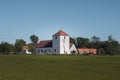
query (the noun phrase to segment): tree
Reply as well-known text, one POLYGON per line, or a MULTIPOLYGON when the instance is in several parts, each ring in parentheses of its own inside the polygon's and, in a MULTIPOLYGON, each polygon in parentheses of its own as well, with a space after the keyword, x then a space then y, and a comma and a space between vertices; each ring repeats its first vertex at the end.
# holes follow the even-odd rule
POLYGON ((90 42, 88 46, 90 48, 98 48, 96 49, 100 48, 101 44, 102 46, 102 41, 100 41, 100 38, 96 36, 93 36, 90 40, 90 42))
POLYGON ((110 42, 114 41, 113 36, 111 35, 108 36, 108 41, 110 42))
POLYGON ((92 42, 99 42, 100 40, 100 38, 96 36, 93 36, 91 39, 92 42))
POLYGON ((104 43, 102 47, 105 51, 105 53, 111 55, 120 54, 120 46, 119 42, 114 39, 113 38, 110 34, 108 37, 108 40, 106 41, 104 41, 104 43))
POLYGON ((107 55, 105 54, 114 55, 118 54, 117 55, 119 54, 120 56, 120 46, 119 42, 115 39, 114 39, 112 35, 109 35, 107 40, 105 41, 101 41, 99 37, 95 36, 94 36, 89 40, 88 38, 80 37, 74 38, 70 38, 70 42, 75 43, 76 43, 76 47, 79 48, 96 48, 97 49, 97 53, 100 55, 107 55))
POLYGON ((31 34, 30 39, 33 44, 36 44, 37 43, 39 39, 38 36, 34 35, 32 35, 31 34))
POLYGON ((76 47, 77 45, 77 43, 76 38, 72 37, 74 38, 70 37, 70 43, 73 43, 76 47))
POLYGON ((2 54, 2 46, 0 42, 0 54, 2 54))
POLYGON ((120 46, 118 41, 114 40, 110 43, 112 44, 113 52, 115 54, 120 54, 120 46))
POLYGON ((99 48, 97 51, 97 54, 100 55, 105 55, 105 50, 103 48, 99 48))
POLYGON ((75 43, 75 38, 70 37, 70 43, 75 43))
POLYGON ((23 46, 27 45, 26 44, 26 42, 22 39, 17 39, 15 43, 15 53, 17 53, 21 51, 23 46))
POLYGON ((89 43, 89 39, 88 38, 78 37, 76 39, 77 43, 77 47, 80 48, 87 48, 87 47, 89 43))
POLYGON ((114 55, 114 51, 112 43, 108 41, 105 41, 104 46, 104 47, 106 54, 112 55, 113 53, 114 55))
POLYGON ((2 42, 0 45, 0 53, 3 54, 8 54, 12 52, 14 52, 14 46, 13 45, 8 43, 9 42, 2 42))
POLYGON ((33 43, 29 43, 31 44, 28 44, 29 48, 29 51, 33 53, 35 53, 35 45, 33 43))

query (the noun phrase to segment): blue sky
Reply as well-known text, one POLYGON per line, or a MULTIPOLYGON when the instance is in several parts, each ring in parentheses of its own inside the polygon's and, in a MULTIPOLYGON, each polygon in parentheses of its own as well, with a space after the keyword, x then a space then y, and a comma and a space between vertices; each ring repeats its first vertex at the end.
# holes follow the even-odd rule
POLYGON ((41 40, 51 39, 53 34, 57 32, 57 31, 61 29, 68 33, 70 36, 75 37, 79 36, 80 37, 85 37, 90 38, 95 35, 101 38, 101 40, 107 40, 107 36, 111 34, 116 40, 120 41, 120 0, 0 0, 0 42, 5 41, 12 43, 14 43, 16 39, 23 39, 28 43, 30 42, 29 37, 33 34, 37 35, 40 39, 41 40))

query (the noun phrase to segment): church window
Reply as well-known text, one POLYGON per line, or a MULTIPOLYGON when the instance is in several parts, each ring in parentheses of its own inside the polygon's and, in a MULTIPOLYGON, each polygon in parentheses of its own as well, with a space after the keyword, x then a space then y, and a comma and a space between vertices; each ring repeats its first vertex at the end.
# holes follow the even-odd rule
POLYGON ((40 51, 43 52, 43 50, 40 51))
POLYGON ((45 54, 47 52, 45 49, 45 54))
POLYGON ((53 51, 56 52, 56 49, 53 51))
POLYGON ((66 39, 65 35, 64 38, 65 39, 66 39))
POLYGON ((54 38, 57 39, 57 36, 54 38))
POLYGON ((38 53, 40 53, 40 50, 38 50, 38 53))

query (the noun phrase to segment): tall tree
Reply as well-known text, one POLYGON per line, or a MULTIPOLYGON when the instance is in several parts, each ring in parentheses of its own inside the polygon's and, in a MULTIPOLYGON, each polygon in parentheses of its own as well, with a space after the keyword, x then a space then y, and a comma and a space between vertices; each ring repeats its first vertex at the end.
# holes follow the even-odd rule
POLYGON ((108 38, 108 40, 104 42, 103 46, 102 47, 105 51, 106 54, 112 55, 116 54, 120 54, 120 46, 119 42, 115 40, 112 36, 113 35, 109 35, 108 38))
POLYGON ((70 37, 70 43, 74 43, 75 46, 77 46, 77 42, 75 37, 71 38, 73 37, 70 37))
POLYGON ((77 47, 80 48, 87 48, 87 47, 89 43, 89 39, 88 38, 78 37, 76 39, 77 43, 77 47))
POLYGON ((102 48, 98 48, 97 53, 99 55, 105 55, 105 50, 102 48))
POLYGON ((14 52, 14 46, 11 44, 7 42, 2 42, 0 45, 0 53, 3 54, 8 54, 12 52, 14 52))
POLYGON ((35 45, 33 43, 29 43, 28 45, 29 47, 29 51, 33 53, 35 53, 35 45))
POLYGON ((99 42, 100 40, 100 38, 96 36, 93 36, 91 39, 92 42, 99 42))
POLYGON ((15 52, 17 53, 21 51, 22 49, 22 47, 26 45, 26 42, 22 39, 17 39, 15 43, 15 52))
POLYGON ((108 41, 111 42, 115 40, 112 35, 109 35, 108 37, 108 41))
POLYGON ((89 46, 87 47, 92 48, 98 48, 96 49, 100 48, 101 44, 102 46, 102 41, 100 41, 100 38, 96 36, 93 36, 90 40, 89 46))
POLYGON ((0 54, 2 54, 2 46, 0 42, 0 54))
POLYGON ((38 42, 39 38, 39 37, 35 35, 31 35, 30 38, 31 42, 34 44, 36 44, 38 42))

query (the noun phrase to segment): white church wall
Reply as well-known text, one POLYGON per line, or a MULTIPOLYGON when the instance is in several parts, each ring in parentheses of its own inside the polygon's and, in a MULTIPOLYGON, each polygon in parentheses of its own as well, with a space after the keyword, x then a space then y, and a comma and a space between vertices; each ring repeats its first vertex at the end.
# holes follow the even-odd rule
POLYGON ((69 50, 69 36, 60 36, 60 54, 69 54, 70 53, 69 50))
POLYGON ((77 54, 78 52, 74 44, 73 44, 70 49, 70 54, 72 51, 76 51, 77 54))
POLYGON ((53 39, 53 53, 59 54, 60 52, 60 37, 58 36, 54 36, 53 39))
MULTIPOLYGON (((71 54, 71 51, 75 50, 76 51, 78 50, 74 47, 76 46, 71 47, 71 50, 70 47, 70 39, 68 38, 70 38, 67 34, 62 31, 60 35, 59 32, 55 35, 53 35, 52 42, 52 47, 50 48, 45 48, 47 47, 43 48, 36 48, 36 52, 39 54, 44 54, 42 53, 47 54, 71 54)), ((61 30, 60 29, 60 31, 61 31, 61 30)))
POLYGON ((52 54, 53 53, 53 49, 51 48, 36 48, 37 55, 38 54, 52 54))

